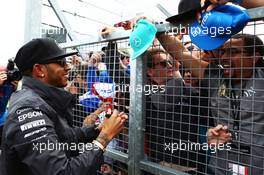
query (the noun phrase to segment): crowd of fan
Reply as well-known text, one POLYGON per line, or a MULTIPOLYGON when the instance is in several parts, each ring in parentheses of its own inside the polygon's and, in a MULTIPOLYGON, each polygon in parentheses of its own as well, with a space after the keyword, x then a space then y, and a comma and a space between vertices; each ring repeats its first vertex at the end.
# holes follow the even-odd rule
MULTIPOLYGON (((147 159, 168 167, 194 174, 215 173, 215 171, 221 171, 225 172, 229 170, 221 160, 229 160, 235 164, 242 162, 249 167, 255 167, 250 171, 255 172, 262 171, 262 168, 258 166, 259 162, 264 161, 260 158, 251 164, 244 162, 251 157, 255 159, 259 157, 254 153, 259 152, 250 144, 246 144, 248 137, 252 137, 252 142, 259 150, 263 149, 262 143, 257 143, 257 138, 261 137, 261 121, 257 122, 260 118, 255 117, 262 114, 262 110, 255 107, 249 109, 250 104, 256 103, 250 92, 254 89, 254 93, 260 93, 263 91, 259 87, 253 88, 253 84, 260 85, 262 81, 263 61, 264 50, 263 43, 259 37, 253 35, 243 34, 238 34, 220 48, 209 52, 204 52, 190 42, 185 43, 178 39, 171 36, 161 35, 158 38, 165 48, 167 42, 172 38, 176 45, 181 45, 184 55, 175 55, 179 52, 174 52, 175 48, 168 48, 168 52, 160 45, 155 45, 147 50, 143 57, 146 61, 147 84, 162 87, 160 91, 146 95, 146 121, 145 144, 145 154, 147 159), (230 105, 232 102, 233 85, 235 88, 235 92, 239 98, 244 98, 240 102, 245 109, 238 109, 240 116, 253 120, 252 125, 260 125, 252 131, 246 125, 248 121, 241 121, 240 125, 241 129, 241 140, 236 140, 235 136, 236 132, 233 128, 232 110, 234 110, 230 105), (225 149, 227 143, 232 144, 231 153, 226 153, 230 150, 219 150, 213 146, 204 150, 200 148, 191 148, 184 150, 173 148, 177 144, 179 147, 181 143, 198 143, 202 145, 206 143, 209 145, 216 144, 225 144, 225 149), (243 154, 242 150, 252 152, 239 161, 226 157, 217 157, 219 153, 239 156, 243 154), (217 168, 213 163, 218 162, 217 168), (166 144, 171 146, 166 149, 166 144), (239 94, 242 92, 247 95, 239 94)), ((75 78, 73 78, 68 88, 69 91, 79 96, 84 94, 90 89, 87 75, 92 65, 97 71, 97 75, 103 70, 98 67, 103 67, 108 68, 107 62, 102 61, 106 54, 93 53, 87 63, 75 65, 72 70, 76 71, 75 78)), ((107 76, 100 80, 94 81, 113 83, 129 83, 129 79, 120 63, 120 60, 111 61, 111 65, 116 62, 120 64, 119 69, 112 69, 105 72, 107 76), (112 77, 110 75, 113 70, 112 77), (123 74, 120 74, 120 69, 123 74)), ((116 107, 128 113, 129 100, 129 96, 125 96, 122 92, 116 92, 115 97, 116 107)), ((105 111, 107 105, 106 103, 93 112, 89 110, 83 117, 87 115, 86 120, 91 124, 95 122, 99 115, 105 111)), ((115 143, 114 149, 121 150, 127 149, 126 146, 115 143)), ((105 172, 110 171, 109 165, 104 165, 105 172)), ((86 109, 77 107, 79 112, 86 109)), ((260 96, 258 103, 262 103, 263 101, 260 96)), ((128 141, 123 138, 118 138, 124 142, 128 141)), ((81 116, 78 112, 77 116, 81 116)))
MULTIPOLYGON (((264 72, 263 66, 264 46, 262 41, 257 35, 243 34, 236 34, 218 49, 207 51, 201 49, 190 41, 184 43, 182 36, 159 33, 154 43, 142 56, 146 63, 146 78, 145 83, 152 86, 158 86, 159 91, 146 95, 146 106, 145 155, 146 159, 171 168, 193 174, 226 174, 232 171, 238 172, 246 171, 250 174, 264 174, 263 136, 264 124, 263 117, 264 95, 263 90, 264 72), (188 147, 192 143, 207 145, 207 149, 188 147), (184 142, 184 149, 179 149, 184 142)), ((84 56, 76 55, 66 58, 71 70, 66 90, 75 95, 76 103, 74 110, 76 126, 91 126, 98 123, 102 123, 107 112, 109 106, 129 114, 129 89, 117 90, 117 86, 129 85, 131 76, 130 69, 130 52, 129 45, 125 48, 118 48, 118 43, 111 41, 99 51, 91 51, 84 56), (115 92, 108 96, 113 99, 112 103, 95 94, 94 83, 112 84, 115 92)), ((127 153, 128 126, 117 139, 112 140, 110 147, 127 153)), ((101 167, 101 172, 113 174, 114 172, 109 164, 113 163, 113 160, 105 159, 106 164, 101 167)), ((0 71, 1 92, 5 90, 3 85, 6 80, 5 71, 0 71)), ((1 115, 6 115, 7 100, 12 92, 7 96, 0 97, 4 99, 3 105, 5 109, 1 111, 1 115)), ((106 36, 115 30, 112 28, 104 28, 101 36, 106 36)), ((218 1, 212 5, 220 5, 228 1, 218 1)), ((253 8, 253 5, 244 2, 244 6, 253 8)), ((255 6, 262 6, 262 4, 257 1, 255 6)), ((121 171, 117 173, 126 173, 121 171)))
MULTIPOLYGON (((130 58, 130 52, 129 48, 117 48, 117 42, 110 42, 107 46, 102 48, 102 51, 91 51, 87 53, 85 58, 83 58, 79 55, 75 55, 67 59, 71 67, 70 75, 68 85, 65 89, 76 96, 76 104, 74 109, 75 125, 78 126, 86 125, 87 126, 100 123, 104 120, 107 109, 110 105, 110 102, 106 102, 98 97, 94 95, 93 87, 94 83, 102 83, 102 85, 109 84, 114 85, 114 93, 109 94, 113 100, 113 107, 128 114, 129 110, 129 88, 128 90, 130 79, 130 66, 129 62, 130 58), (127 89, 121 89, 117 87, 127 87, 127 89)), ((109 147, 120 151, 127 152, 127 139, 128 135, 127 131, 128 127, 125 127, 122 133, 114 140, 110 143, 109 147)), ((109 158, 105 158, 105 164, 101 166, 101 171, 105 173, 110 171, 113 173, 112 167, 109 164, 113 165, 113 160, 109 158)), ((119 164, 119 166, 126 166, 123 164, 119 164)))

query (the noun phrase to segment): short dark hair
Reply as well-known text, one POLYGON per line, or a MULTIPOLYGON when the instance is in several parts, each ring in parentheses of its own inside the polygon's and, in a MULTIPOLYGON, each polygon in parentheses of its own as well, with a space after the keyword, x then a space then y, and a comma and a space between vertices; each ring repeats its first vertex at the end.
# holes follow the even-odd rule
POLYGON ((264 54, 264 46, 263 42, 257 35, 245 34, 237 34, 232 38, 237 39, 242 39, 244 43, 244 46, 247 51, 248 52, 253 55, 256 53, 259 53, 261 57, 256 64, 257 67, 264 67, 264 62, 263 58, 264 54))
POLYGON ((233 36, 234 39, 243 39, 245 48, 248 52, 252 54, 257 53, 259 53, 263 58, 264 54, 264 47, 263 42, 257 35, 245 34, 238 34, 233 36))
POLYGON ((159 47, 152 47, 146 51, 143 56, 143 60, 144 59, 148 60, 146 61, 147 63, 147 68, 152 68, 153 66, 153 57, 154 55, 163 53, 164 54, 168 54, 163 48, 159 47))

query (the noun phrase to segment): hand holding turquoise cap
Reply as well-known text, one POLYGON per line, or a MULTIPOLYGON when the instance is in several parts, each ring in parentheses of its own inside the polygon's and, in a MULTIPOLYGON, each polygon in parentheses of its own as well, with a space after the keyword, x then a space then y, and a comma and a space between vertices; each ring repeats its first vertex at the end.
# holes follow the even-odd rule
POLYGON ((136 23, 136 24, 133 30, 130 35, 129 39, 130 45, 133 51, 133 53, 131 59, 133 60, 135 59, 145 52, 152 44, 155 38, 157 31, 157 29, 154 24, 153 24, 146 20, 142 19, 136 23))

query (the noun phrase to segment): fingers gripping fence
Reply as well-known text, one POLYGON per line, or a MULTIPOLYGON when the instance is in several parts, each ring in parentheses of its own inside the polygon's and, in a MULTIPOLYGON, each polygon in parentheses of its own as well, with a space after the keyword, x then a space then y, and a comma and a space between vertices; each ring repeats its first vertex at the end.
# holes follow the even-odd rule
MULTIPOLYGON (((101 172, 105 173, 138 175, 143 174, 232 174, 242 175, 251 174, 264 174, 264 151, 263 136, 264 121, 263 117, 264 109, 264 93, 263 89, 264 81, 263 57, 264 53, 263 38, 263 8, 249 10, 250 16, 254 19, 244 29, 240 35, 235 36, 218 49, 209 52, 201 50, 190 42, 186 34, 182 39, 178 39, 176 44, 181 44, 185 49, 170 50, 166 42, 155 42, 144 56, 140 56, 134 61, 129 61, 125 52, 129 50, 128 38, 129 34, 124 32, 117 33, 106 40, 86 43, 66 43, 61 45, 65 48, 78 48, 81 58, 70 59, 72 66, 70 81, 67 89, 77 96, 77 104, 74 110, 74 126, 83 126, 83 119, 90 121, 94 117, 93 112, 100 116, 97 122, 103 121, 105 111, 104 100, 111 97, 114 108, 129 114, 129 121, 125 129, 111 142, 105 155, 105 164, 101 168, 101 172), (100 83, 105 87, 114 88, 114 93, 103 96, 94 92, 96 83, 100 83)), ((177 27, 166 24, 156 26, 159 32, 174 36, 171 29, 177 27)))

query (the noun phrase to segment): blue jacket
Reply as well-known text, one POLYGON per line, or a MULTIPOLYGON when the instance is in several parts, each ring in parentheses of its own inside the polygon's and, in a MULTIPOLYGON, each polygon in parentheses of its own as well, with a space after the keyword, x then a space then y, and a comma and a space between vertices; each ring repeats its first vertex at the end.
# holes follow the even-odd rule
POLYGON ((109 83, 113 83, 113 80, 110 78, 108 73, 107 70, 99 71, 99 75, 97 75, 97 71, 95 67, 93 66, 89 66, 88 69, 86 78, 87 82, 88 90, 89 91, 91 92, 92 88, 92 85, 96 82, 109 83))
POLYGON ((91 92, 92 92, 92 88, 93 84, 97 82, 106 83, 113 83, 113 82, 112 78, 110 78, 107 70, 103 70, 99 71, 99 75, 97 75, 97 72, 96 67, 92 66, 89 66, 87 72, 86 78, 88 89, 88 93, 87 91, 86 96, 87 98, 80 100, 80 103, 85 107, 84 110, 90 112, 91 112, 98 108, 101 101, 98 97, 94 96, 91 92))
POLYGON ((0 126, 4 125, 4 123, 6 119, 7 109, 7 105, 10 97, 13 91, 13 89, 12 85, 8 84, 4 84, 4 85, 0 87, 0 126))

